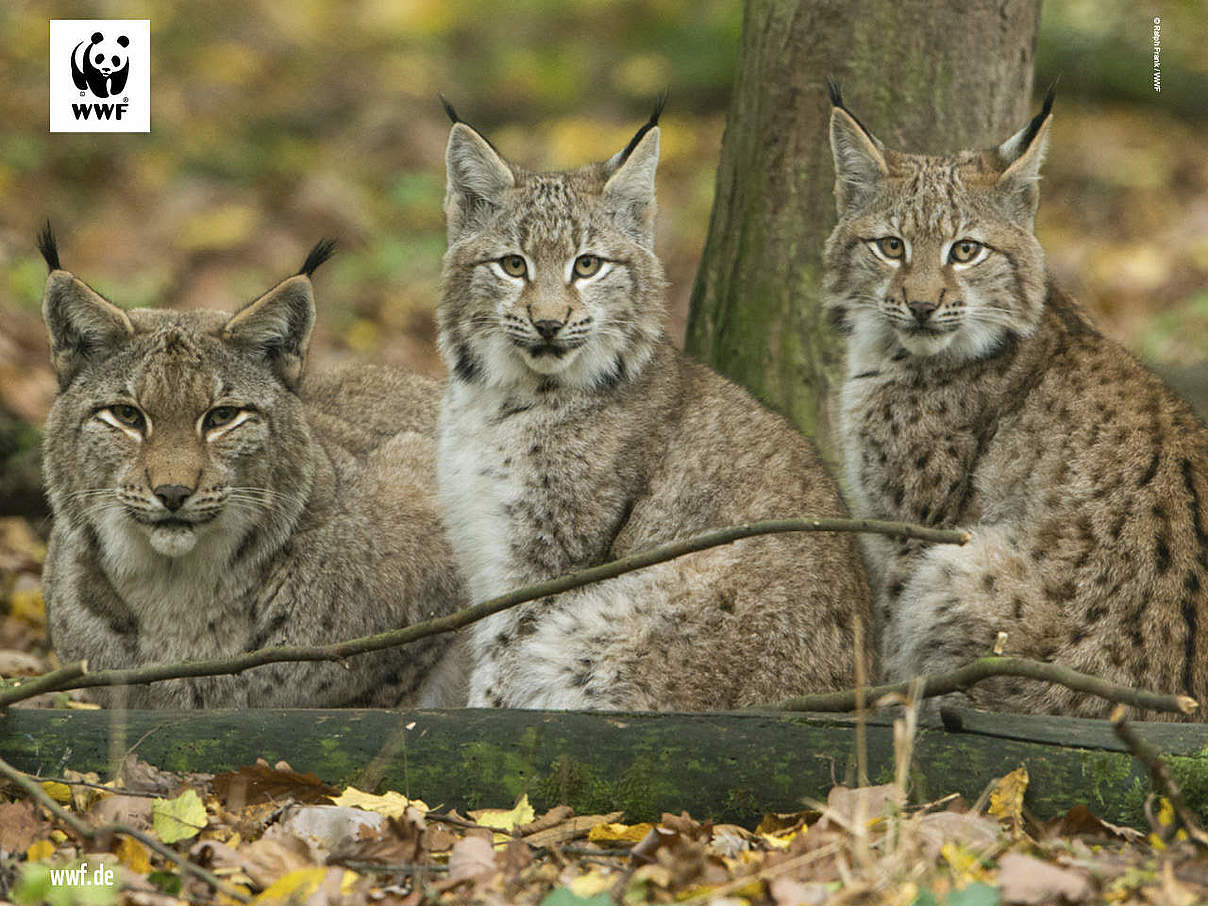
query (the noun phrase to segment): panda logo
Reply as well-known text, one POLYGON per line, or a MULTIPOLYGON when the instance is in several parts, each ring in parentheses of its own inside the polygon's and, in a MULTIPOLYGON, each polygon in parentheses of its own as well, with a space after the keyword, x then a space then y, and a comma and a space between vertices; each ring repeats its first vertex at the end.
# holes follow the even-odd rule
POLYGON ((71 55, 72 76, 76 87, 82 91, 88 88, 98 99, 119 95, 127 84, 129 65, 129 38, 122 34, 114 41, 106 41, 101 32, 94 32, 88 44, 83 41, 77 44, 71 55))

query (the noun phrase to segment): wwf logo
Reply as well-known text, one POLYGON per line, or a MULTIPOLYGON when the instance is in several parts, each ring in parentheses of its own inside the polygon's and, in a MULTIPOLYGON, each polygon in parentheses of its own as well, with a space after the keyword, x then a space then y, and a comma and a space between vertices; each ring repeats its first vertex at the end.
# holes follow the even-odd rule
POLYGON ((151 36, 149 19, 97 19, 59 20, 50 20, 50 132, 146 132, 150 130, 150 110, 151 36))
POLYGON ((89 91, 97 98, 103 99, 122 94, 129 76, 130 56, 128 50, 131 41, 127 35, 120 35, 112 40, 106 40, 102 32, 98 31, 92 34, 88 42, 80 41, 72 51, 70 63, 73 82, 81 92, 89 91))

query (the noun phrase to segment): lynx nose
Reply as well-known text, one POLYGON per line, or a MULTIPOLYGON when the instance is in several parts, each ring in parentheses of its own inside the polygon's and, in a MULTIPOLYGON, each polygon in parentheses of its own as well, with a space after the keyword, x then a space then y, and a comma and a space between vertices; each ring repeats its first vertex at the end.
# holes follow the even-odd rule
POLYGON ((182 485, 170 484, 165 484, 154 487, 153 492, 169 511, 176 512, 192 493, 193 489, 182 485))
POLYGON ((934 303, 929 301, 913 300, 907 304, 919 324, 925 323, 938 306, 934 303))
POLYGON ((534 327, 543 339, 547 340, 552 340, 564 325, 564 321, 548 319, 538 320, 533 322, 534 327))

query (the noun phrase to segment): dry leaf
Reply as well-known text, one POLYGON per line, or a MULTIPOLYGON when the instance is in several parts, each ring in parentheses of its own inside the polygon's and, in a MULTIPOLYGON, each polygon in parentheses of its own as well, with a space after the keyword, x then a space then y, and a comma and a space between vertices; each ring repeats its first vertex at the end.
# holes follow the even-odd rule
POLYGON ((485 809, 469 812, 470 816, 481 826, 505 832, 504 840, 519 827, 534 820, 535 813, 525 793, 511 810, 496 809, 485 809))
POLYGON ((409 807, 413 807, 422 813, 429 811, 428 805, 421 800, 412 800, 394 791, 379 795, 367 793, 350 786, 331 800, 337 806, 351 806, 393 818, 401 818, 409 807))
POLYGON ((246 804, 257 804, 267 802, 282 804, 291 801, 307 804, 330 803, 339 790, 324 783, 313 773, 300 774, 281 762, 273 768, 261 759, 255 764, 244 767, 237 771, 216 775, 212 782, 212 788, 216 796, 229 808, 237 811, 246 804))
POLYGON ((195 790, 187 789, 179 796, 172 800, 155 799, 152 804, 152 821, 155 831, 163 842, 172 843, 194 837, 206 826, 207 816, 204 804, 195 790))
POLYGON ((653 830, 654 825, 647 823, 629 825, 607 822, 592 827, 588 834, 588 841, 599 844, 635 844, 640 842, 653 830))
POLYGON ((449 860, 449 881, 458 881, 466 879, 490 879, 497 871, 494 848, 490 842, 479 836, 464 838, 453 846, 449 860))
POLYGON ((953 843, 967 850, 978 851, 986 850, 997 842, 1003 830, 998 822, 980 815, 946 811, 920 815, 913 822, 913 826, 929 859, 934 860, 945 844, 953 843))
POLYGON ((1021 826, 1023 802, 1029 780, 1026 766, 1021 766, 998 780, 991 792, 988 813, 1001 819, 1010 820, 1017 829, 1021 826))
POLYGON ((0 804, 0 850, 15 853, 26 851, 35 841, 46 835, 50 827, 40 816, 31 800, 0 804))
POLYGON ((1000 870, 999 884, 1002 900, 1007 903, 1028 904, 1038 904, 1051 903, 1063 900, 1070 902, 1083 902, 1091 896, 1092 892, 1087 876, 1075 870, 1061 868, 1036 858, 1016 853, 1007 853, 999 861, 1000 870))

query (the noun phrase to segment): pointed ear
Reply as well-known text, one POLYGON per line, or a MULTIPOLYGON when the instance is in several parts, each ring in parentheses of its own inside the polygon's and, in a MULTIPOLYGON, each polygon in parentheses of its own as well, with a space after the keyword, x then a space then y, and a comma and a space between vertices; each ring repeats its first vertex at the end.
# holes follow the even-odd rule
POLYGON ((60 389, 64 389, 88 360, 103 358, 133 335, 134 329, 126 313, 109 302, 67 271, 55 268, 47 278, 42 305, 43 317, 49 333, 52 364, 58 378, 60 389))
POLYGON ((489 143, 472 128, 463 122, 455 122, 451 130, 446 151, 447 183, 445 201, 448 235, 450 243, 476 224, 481 216, 500 204, 505 192, 515 185, 515 178, 510 168, 489 143))
POLYGON ((843 107, 834 106, 830 121, 830 139, 836 176, 835 189, 836 208, 840 217, 866 203, 888 172, 881 142, 869 133, 858 120, 843 107))
POLYGON ((223 328, 221 336, 225 340, 261 357, 288 388, 295 389, 301 380, 305 358, 315 317, 315 305, 311 281, 306 275, 301 274, 286 279, 231 317, 223 328))
POLYGON ((606 208, 619 222, 622 228, 631 233, 646 246, 653 246, 654 217, 656 212, 655 181, 660 151, 660 129, 655 125, 647 124, 626 149, 609 159, 605 164, 605 172, 611 172, 602 193, 606 208))
POLYGON ((998 193, 1010 212, 1020 219, 1030 222, 1034 221, 1039 197, 1038 182, 1040 178, 1040 170, 1047 148, 1054 91, 1050 87, 1041 112, 1022 129, 995 149, 1002 172, 997 183, 998 193))

